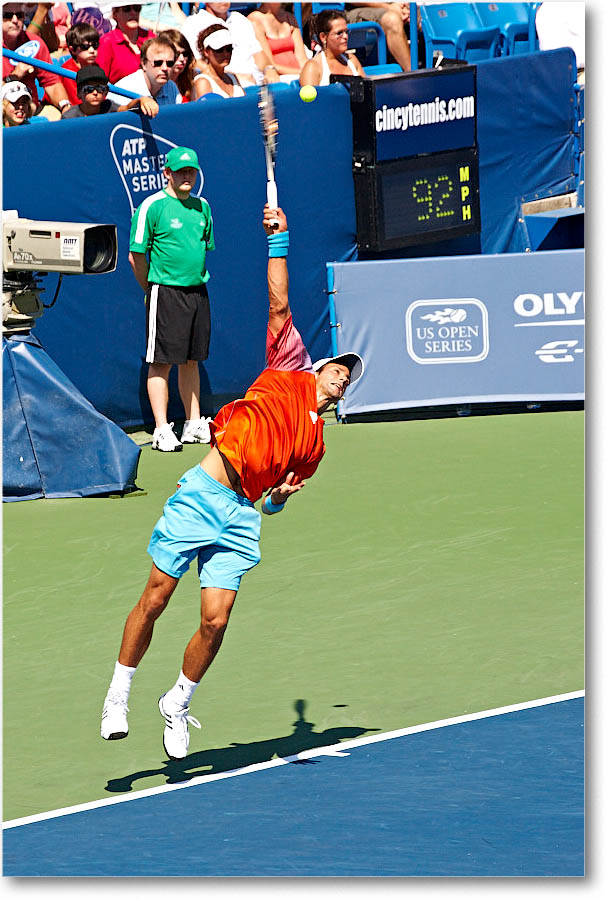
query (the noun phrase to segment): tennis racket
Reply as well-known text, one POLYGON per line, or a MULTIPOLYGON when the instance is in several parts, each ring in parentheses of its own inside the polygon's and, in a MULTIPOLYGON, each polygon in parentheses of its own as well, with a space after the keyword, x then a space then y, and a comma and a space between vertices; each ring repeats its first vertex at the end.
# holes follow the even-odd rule
MULTIPOLYGON (((270 90, 265 83, 259 86, 259 97, 258 104, 262 134, 265 150, 267 177, 267 201, 270 208, 274 209, 278 208, 278 196, 275 178, 275 168, 278 127, 278 121, 276 117, 274 105, 270 90)), ((278 220, 272 221, 273 227, 278 226, 278 220)))

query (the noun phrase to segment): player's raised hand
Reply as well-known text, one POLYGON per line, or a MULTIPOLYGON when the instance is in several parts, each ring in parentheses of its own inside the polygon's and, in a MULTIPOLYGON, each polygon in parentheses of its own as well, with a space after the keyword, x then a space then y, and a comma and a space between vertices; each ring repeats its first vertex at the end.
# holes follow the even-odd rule
POLYGON ((275 233, 287 231, 288 226, 285 214, 281 208, 271 209, 268 204, 264 204, 263 223, 264 229, 267 235, 275 233), (275 225, 278 221, 278 227, 275 225))
POLYGON ((300 490, 305 486, 306 482, 301 480, 294 472, 289 472, 286 477, 284 482, 273 489, 270 493, 271 500, 273 504, 278 505, 283 503, 294 493, 300 490))

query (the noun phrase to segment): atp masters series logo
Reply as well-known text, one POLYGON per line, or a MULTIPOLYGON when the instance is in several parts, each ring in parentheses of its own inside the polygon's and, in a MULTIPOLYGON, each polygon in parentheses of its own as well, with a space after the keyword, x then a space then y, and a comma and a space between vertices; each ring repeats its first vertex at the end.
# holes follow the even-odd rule
MULTIPOLYGON (((171 141, 150 132, 145 132, 140 128, 128 125, 117 125, 110 134, 110 147, 114 161, 129 200, 132 215, 146 197, 163 189, 167 183, 164 174, 166 154, 177 145, 171 141)), ((199 171, 192 196, 200 197, 203 186, 203 173, 199 171)))
POLYGON ((457 299, 421 300, 411 303, 406 312, 406 330, 408 355, 416 362, 423 365, 428 364, 467 363, 478 362, 486 358, 489 350, 488 310, 480 300, 472 298, 459 298, 457 299))

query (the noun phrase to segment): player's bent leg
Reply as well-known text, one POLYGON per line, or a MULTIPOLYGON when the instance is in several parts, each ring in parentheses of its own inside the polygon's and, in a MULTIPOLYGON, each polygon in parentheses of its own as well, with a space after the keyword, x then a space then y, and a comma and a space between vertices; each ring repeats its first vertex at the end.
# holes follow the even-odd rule
POLYGON ((148 582, 140 599, 129 615, 125 624, 119 657, 113 678, 104 701, 100 731, 101 737, 107 740, 116 740, 126 738, 129 730, 127 717, 130 680, 150 643, 155 622, 165 608, 179 580, 159 570, 153 563, 148 582))
POLYGON ((221 645, 238 591, 210 587, 201 589, 201 623, 199 628, 192 638, 185 651, 183 666, 183 672, 191 681, 199 682, 211 664, 221 645))
POLYGON ((187 755, 189 744, 189 724, 200 728, 200 722, 189 714, 189 702, 194 691, 215 657, 221 645, 236 596, 237 591, 217 588, 204 588, 201 592, 201 624, 191 639, 185 651, 181 674, 176 685, 159 699, 159 710, 165 721, 163 736, 163 746, 170 759, 182 759, 187 755))
POLYGON ((180 580, 163 572, 153 563, 148 581, 139 601, 132 610, 126 621, 118 660, 122 665, 136 667, 143 657, 151 641, 154 624, 166 607, 180 580))

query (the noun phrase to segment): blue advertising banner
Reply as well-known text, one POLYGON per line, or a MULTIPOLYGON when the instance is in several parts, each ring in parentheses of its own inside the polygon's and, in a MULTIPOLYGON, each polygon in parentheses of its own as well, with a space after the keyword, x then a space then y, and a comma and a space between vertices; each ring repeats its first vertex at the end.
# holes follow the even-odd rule
POLYGON ((347 393, 339 408, 343 414, 457 403, 584 399, 584 251, 579 249, 551 252, 328 264, 328 277, 333 300, 335 351, 356 350, 365 360, 365 374, 347 393))
MULTIPOLYGON (((118 239, 117 270, 107 275, 65 277, 56 304, 35 324, 35 335, 73 384, 101 413, 125 428, 153 421, 146 389, 145 303, 128 261, 131 218, 135 209, 150 195, 163 188, 165 155, 177 145, 196 149, 202 170, 192 192, 209 200, 213 215, 216 250, 208 255, 211 337, 209 359, 200 365, 202 409, 209 416, 227 401, 242 395, 264 367, 268 302, 267 271, 268 247, 261 221, 266 195, 266 171, 256 91, 229 102, 217 97, 194 103, 165 107, 152 120, 132 111, 63 121, 30 128, 9 128, 3 134, 3 206, 31 219, 116 224, 118 239), (52 176, 28 181, 14 176, 26 158, 31 172, 46 172, 52 159, 52 176)), ((348 94, 342 86, 323 87, 315 104, 303 104, 296 91, 281 83, 275 90, 275 104, 282 131, 276 170, 280 202, 288 216, 292 236, 289 260, 291 305, 296 323, 313 357, 325 357, 331 348, 324 291, 326 260, 352 258, 355 241, 351 121, 348 94), (318 191, 325 192, 323 217, 316 214, 318 191), (323 132, 329 120, 336 131, 329 146, 323 132)), ((177 421, 183 414, 174 366, 171 383, 169 417, 177 421)), ((57 284, 56 273, 44 278, 44 300, 49 304, 57 284)))
POLYGON ((475 66, 454 69, 408 74, 401 77, 379 76, 373 79, 375 100, 374 123, 376 138, 376 160, 382 161, 474 146, 476 142, 476 79, 475 66))

